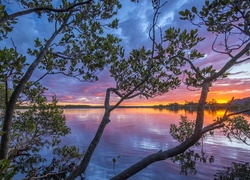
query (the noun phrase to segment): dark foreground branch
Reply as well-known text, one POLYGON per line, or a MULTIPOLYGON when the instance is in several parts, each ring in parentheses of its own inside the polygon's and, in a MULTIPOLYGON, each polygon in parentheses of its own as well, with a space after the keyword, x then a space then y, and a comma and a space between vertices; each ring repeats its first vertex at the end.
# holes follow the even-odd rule
POLYGON ((148 156, 144 158, 140 161, 131 166, 122 172, 111 178, 111 180, 121 180, 126 179, 132 176, 145 168, 151 164, 155 162, 164 160, 175 156, 184 152, 191 147, 197 142, 199 141, 203 134, 207 133, 208 131, 220 128, 224 126, 223 121, 224 121, 230 116, 241 114, 250 111, 250 109, 246 109, 248 110, 245 110, 229 114, 224 117, 225 119, 219 123, 214 123, 208 126, 204 127, 201 131, 197 132, 196 132, 189 138, 180 144, 173 148, 163 151, 162 150, 156 153, 148 155, 148 156))
POLYGON ((123 180, 128 178, 132 176, 145 168, 151 164, 155 162, 164 160, 172 157, 184 152, 189 148, 195 144, 202 136, 202 134, 203 133, 199 132, 192 135, 192 136, 185 141, 173 148, 163 151, 162 150, 156 153, 148 155, 148 156, 144 158, 140 161, 131 166, 122 172, 111 178, 111 180, 123 180))
POLYGON ((250 112, 250 109, 245 109, 247 110, 237 111, 239 112, 234 112, 229 114, 225 114, 220 120, 213 123, 207 126, 202 129, 202 133, 205 134, 205 133, 213 130, 216 129, 220 128, 225 126, 224 122, 228 120, 230 116, 233 116, 245 113, 250 112))
POLYGON ((17 12, 6 16, 1 19, 0 20, 0 25, 2 25, 9 20, 15 19, 16 18, 20 16, 26 15, 32 13, 39 12, 43 11, 52 12, 58 13, 67 12, 78 6, 87 4, 91 3, 92 0, 88 0, 83 2, 73 4, 73 5, 67 8, 61 9, 56 9, 48 7, 40 7, 29 9, 22 11, 17 12))

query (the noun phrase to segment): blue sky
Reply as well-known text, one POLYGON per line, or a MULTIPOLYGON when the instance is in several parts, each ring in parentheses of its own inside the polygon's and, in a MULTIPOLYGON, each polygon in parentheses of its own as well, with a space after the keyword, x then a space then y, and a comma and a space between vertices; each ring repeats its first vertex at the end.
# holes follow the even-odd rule
MULTIPOLYGON (((99 81, 94 83, 80 82, 73 78, 70 78, 59 75, 46 77, 40 82, 48 88, 47 95, 51 95, 56 94, 60 102, 68 104, 74 103, 79 104, 91 104, 98 105, 103 104, 106 89, 115 85, 114 81, 110 76, 108 72, 108 68, 99 74, 99 81)), ((139 48, 143 46, 147 48, 151 48, 151 42, 148 36, 149 27, 152 21, 153 12, 150 0, 137 3, 133 3, 129 1, 122 1, 123 6, 120 10, 117 16, 119 20, 119 28, 111 32, 122 39, 122 44, 126 50, 126 55, 133 49, 139 48)), ((231 75, 227 78, 220 80, 214 84, 210 91, 209 99, 213 98, 218 100, 223 99, 229 100, 231 97, 240 98, 246 97, 250 95, 250 62, 237 66, 230 70, 231 75)), ((46 18, 38 19, 35 14, 31 14, 20 17, 13 31, 9 35, 13 40, 17 48, 18 52, 25 54, 28 48, 34 46, 34 39, 37 37, 49 37, 53 28, 53 24, 47 23, 46 18)), ((167 4, 162 9, 158 21, 158 25, 164 30, 170 27, 177 27, 190 30, 194 28, 189 21, 183 21, 179 19, 179 11, 196 6, 198 10, 204 1, 196 0, 169 0, 167 4)), ((160 104, 166 104, 172 102, 197 101, 200 91, 190 91, 183 85, 180 87, 162 96, 147 100, 136 98, 123 103, 125 105, 141 104, 145 105, 160 104)), ((207 38, 199 47, 202 52, 206 53, 207 56, 194 64, 198 66, 205 66, 212 65, 218 69, 225 63, 228 57, 219 55, 211 50, 211 44, 215 38, 214 34, 208 34, 204 29, 200 31, 200 35, 207 38)), ((21 10, 18 5, 14 4, 9 7, 9 12, 15 12, 21 10)), ((1 48, 5 46, 11 47, 11 40, 9 38, 1 42, 1 48)), ((37 69, 32 78, 33 79, 40 77, 40 73, 37 69)), ((113 101, 118 100, 114 95, 113 101)), ((34 60, 30 57, 29 61, 34 60)), ((57 1, 52 2, 57 4, 57 1)))

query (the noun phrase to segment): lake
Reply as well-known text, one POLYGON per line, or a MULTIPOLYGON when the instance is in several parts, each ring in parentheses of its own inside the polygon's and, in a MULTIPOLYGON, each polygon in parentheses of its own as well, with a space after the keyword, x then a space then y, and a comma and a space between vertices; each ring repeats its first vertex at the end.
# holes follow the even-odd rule
MULTIPOLYGON (((184 110, 176 112, 150 108, 121 108, 113 111, 110 120, 112 121, 107 125, 102 138, 91 160, 91 162, 85 174, 86 180, 93 180, 108 179, 117 173, 123 170, 151 153, 174 147, 178 142, 173 139, 169 133, 169 128, 171 123, 177 124, 180 119, 180 115, 186 116, 190 119, 195 119, 195 113, 185 112, 184 110), (120 156, 116 163, 114 173, 112 159, 120 156)), ((250 147, 235 140, 231 142, 224 136, 219 131, 215 131, 215 136, 209 136, 204 140, 203 145, 204 150, 208 156, 215 156, 213 164, 196 162, 197 171, 196 175, 189 174, 188 176, 180 174, 180 166, 169 160, 158 162, 151 165, 131 178, 135 180, 140 179, 146 180, 157 179, 180 180, 187 179, 213 179, 217 170, 223 170, 223 166, 230 166, 232 162, 250 161, 250 147)), ((104 111, 103 109, 65 109, 65 113, 68 125, 71 129, 72 133, 63 140, 63 143, 69 145, 76 145, 81 150, 85 150, 91 141, 102 118, 104 111)), ((224 111, 218 111, 213 113, 206 112, 205 124, 209 124, 217 117, 223 116, 224 111)), ((196 148, 199 152, 202 148, 196 148)), ((245 117, 250 120, 249 116, 245 117)))

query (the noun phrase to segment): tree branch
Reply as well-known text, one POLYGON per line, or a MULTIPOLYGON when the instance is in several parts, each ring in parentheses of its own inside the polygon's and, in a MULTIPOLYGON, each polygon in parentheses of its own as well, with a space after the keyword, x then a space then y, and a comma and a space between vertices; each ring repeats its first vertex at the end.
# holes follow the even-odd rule
POLYGON ((22 11, 17 12, 6 16, 1 19, 0 20, 0 25, 2 25, 7 21, 15 18, 21 16, 36 12, 45 11, 53 12, 58 13, 67 12, 78 6, 91 3, 94 0, 88 0, 86 1, 74 4, 71 6, 67 8, 61 9, 57 9, 46 7, 42 7, 34 8, 22 11))
POLYGON ((194 65, 191 60, 185 57, 181 56, 177 56, 179 55, 175 56, 176 57, 180 58, 188 62, 191 67, 191 70, 192 68, 201 79, 205 79, 201 74, 199 71, 194 65))
POLYGON ((110 118, 110 111, 111 113, 109 101, 110 101, 110 93, 113 88, 108 88, 106 91, 106 95, 104 104, 105 108, 105 112, 101 122, 97 130, 95 135, 87 149, 84 154, 84 156, 80 163, 70 174, 66 179, 67 180, 73 180, 77 177, 83 173, 84 173, 88 166, 92 156, 98 144, 99 143, 105 128, 110 121, 109 116, 110 118))
POLYGON ((212 80, 216 79, 222 75, 234 65, 236 64, 238 59, 245 55, 245 53, 247 53, 250 49, 250 43, 248 43, 245 47, 230 60, 220 69, 220 71, 211 76, 207 78, 206 79, 206 80, 210 81, 214 81, 212 80))
POLYGON ((247 59, 240 60, 235 63, 238 64, 239 64, 244 62, 250 60, 250 58, 245 58, 247 59))
POLYGON ((159 161, 164 160, 177 155, 184 152, 189 148, 195 144, 202 136, 201 132, 193 134, 190 138, 189 138, 180 144, 176 146, 175 147, 164 151, 160 150, 160 151, 149 155, 133 165, 126 169, 122 172, 118 174, 111 178, 111 180, 120 180, 127 179, 135 174, 148 166, 153 163, 159 161))
POLYGON ((250 108, 245 110, 240 111, 231 113, 229 114, 227 114, 230 104, 232 103, 234 98, 233 97, 227 108, 222 118, 219 120, 207 126, 202 129, 202 133, 204 134, 209 131, 223 127, 225 125, 224 122, 227 121, 230 116, 232 116, 245 113, 250 111, 250 108))
POLYGON ((1 139, 1 144, 0 159, 4 159, 8 158, 8 153, 10 137, 10 132, 14 110, 15 109, 17 100, 20 94, 24 88, 26 84, 32 75, 34 71, 44 57, 47 52, 49 47, 52 42, 65 26, 67 21, 70 16, 70 14, 68 17, 57 31, 54 32, 50 38, 46 43, 44 47, 39 54, 35 60, 28 68, 26 72, 19 82, 17 86, 13 92, 8 103, 8 105, 6 108, 5 118, 4 121, 2 130, 5 132, 1 139))
POLYGON ((233 56, 229 53, 232 51, 227 52, 221 51, 215 49, 215 44, 218 38, 218 36, 217 34, 212 44, 212 50, 217 53, 222 54, 226 54, 229 55, 232 59, 233 56))

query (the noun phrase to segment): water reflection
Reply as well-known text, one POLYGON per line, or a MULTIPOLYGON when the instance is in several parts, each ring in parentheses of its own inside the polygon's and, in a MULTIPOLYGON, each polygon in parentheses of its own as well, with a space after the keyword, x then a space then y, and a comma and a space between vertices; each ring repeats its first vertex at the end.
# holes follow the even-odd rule
MULTIPOLYGON (((120 155, 121 156, 116 163, 116 173, 131 165, 151 153, 156 152, 162 149, 165 150, 176 145, 177 141, 172 138, 169 133, 169 125, 172 123, 178 123, 181 115, 188 116, 189 119, 195 119, 195 112, 189 112, 181 109, 177 112, 173 112, 165 109, 159 110, 160 109, 142 108, 126 108, 122 109, 116 109, 111 116, 111 121, 105 131, 102 139, 95 152, 90 165, 86 173, 86 179, 108 179, 114 175, 112 159, 120 155)), ((250 147, 237 141, 230 142, 226 137, 222 136, 220 132, 215 131, 215 136, 207 138, 204 142, 204 148, 207 154, 216 158, 214 164, 197 163, 197 174, 188 176, 180 175, 180 167, 169 160, 164 161, 153 164, 131 178, 132 179, 213 179, 217 169, 223 169, 223 166, 230 166, 232 161, 250 161, 250 147)), ((68 124, 73 132, 62 142, 68 145, 76 145, 82 150, 86 149, 92 139, 101 120, 103 113, 103 109, 67 109, 65 112, 68 124)), ((211 123, 218 116, 220 117, 224 115, 223 111, 211 113, 206 112, 205 124, 211 123)), ((250 119, 249 115, 247 118, 250 119)))

